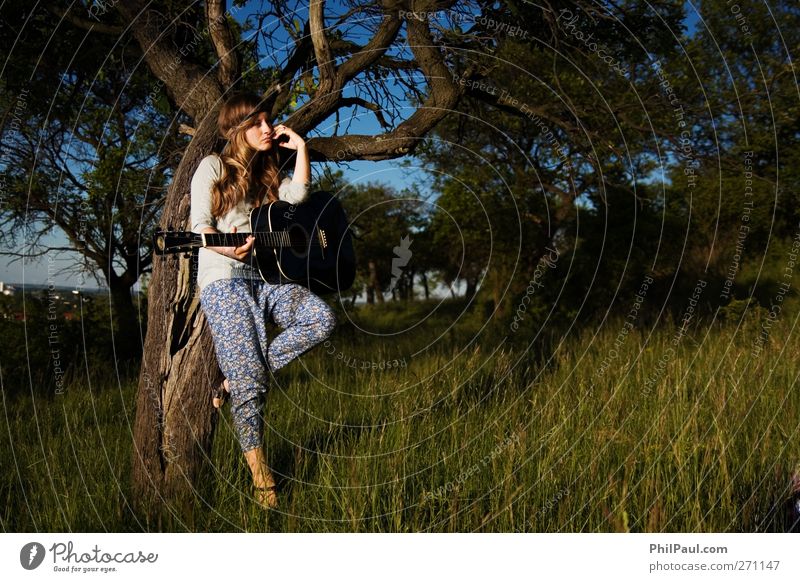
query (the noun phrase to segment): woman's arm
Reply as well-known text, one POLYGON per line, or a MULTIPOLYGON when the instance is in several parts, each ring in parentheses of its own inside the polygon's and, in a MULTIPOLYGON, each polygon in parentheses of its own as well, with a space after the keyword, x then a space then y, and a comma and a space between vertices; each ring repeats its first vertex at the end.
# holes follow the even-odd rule
MULTIPOLYGON (((220 254, 229 258, 245 262, 249 262, 249 258, 248 255, 255 241, 255 236, 249 235, 244 245, 237 247, 225 247, 207 246, 206 248, 213 250, 220 254)), ((210 227, 206 227, 200 233, 214 234, 221 233, 216 228, 210 227)), ((230 233, 236 233, 237 229, 234 225, 230 233)))
MULTIPOLYGON (((218 177, 220 160, 215 156, 206 156, 201 162, 194 174, 191 183, 191 193, 190 218, 193 232, 200 233, 210 233, 215 234, 220 232, 215 227, 216 221, 211 212, 211 190, 213 183, 218 177)), ((249 252, 253 245, 255 238, 250 236, 245 244, 239 247, 206 247, 226 257, 242 261, 246 261, 249 252)), ((236 227, 233 227, 232 232, 236 232, 236 227)))
POLYGON ((292 180, 292 184, 308 185, 310 182, 311 175, 310 170, 310 162, 305 141, 292 129, 282 124, 275 126, 276 141, 281 135, 286 135, 290 138, 285 142, 275 142, 281 147, 289 149, 296 150, 296 161, 292 180))
POLYGON ((295 169, 294 170, 292 182, 294 184, 301 184, 306 185, 310 183, 310 162, 305 142, 301 140, 301 142, 297 148, 295 169))

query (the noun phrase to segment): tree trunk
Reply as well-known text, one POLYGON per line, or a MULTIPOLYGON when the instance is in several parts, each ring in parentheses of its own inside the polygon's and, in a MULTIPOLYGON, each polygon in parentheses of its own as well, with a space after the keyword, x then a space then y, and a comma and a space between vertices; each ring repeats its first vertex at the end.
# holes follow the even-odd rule
MULTIPOLYGON (((194 276, 193 261, 174 256, 154 261, 149 291, 148 325, 137 395, 132 475, 134 507, 150 515, 178 501, 186 509, 196 497, 195 491, 205 460, 209 459, 216 417, 211 406, 210 388, 223 380, 217 364, 211 336, 199 304, 199 295, 194 276)), ((216 136, 216 114, 208 114, 199 126, 178 168, 165 203, 160 227, 189 231, 190 179, 201 159, 212 151, 216 136)))
POLYGON ((493 303, 495 310, 496 316, 500 319, 504 318, 506 313, 506 305, 501 299, 503 292, 502 286, 498 280, 495 280, 492 290, 493 303))
POLYGON ((406 279, 405 292, 405 299, 409 301, 414 301, 414 277, 415 273, 413 270, 409 270, 408 275, 406 279))
POLYGON ((423 271, 421 277, 421 281, 423 286, 424 294, 425 299, 428 300, 429 298, 429 289, 428 284, 427 275, 425 271, 423 271))
POLYGON ((142 354, 142 348, 139 338, 139 322, 133 300, 131 296, 131 289, 133 284, 121 277, 114 275, 107 279, 113 308, 112 319, 114 334, 114 352, 118 360, 131 360, 140 358, 142 354))
POLYGON ((475 295, 477 291, 477 279, 471 278, 466 278, 466 284, 465 299, 471 300, 475 295))
POLYGON ((374 260, 369 260, 368 264, 369 274, 369 285, 372 289, 374 291, 374 295, 378 303, 384 303, 384 299, 382 291, 379 282, 377 272, 377 268, 374 260))

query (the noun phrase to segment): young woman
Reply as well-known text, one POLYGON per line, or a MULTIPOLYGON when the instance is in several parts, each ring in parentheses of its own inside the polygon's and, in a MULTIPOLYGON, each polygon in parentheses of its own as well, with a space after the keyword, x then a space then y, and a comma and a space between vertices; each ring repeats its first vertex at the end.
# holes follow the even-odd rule
MULTIPOLYGON (((334 314, 327 304, 306 288, 295 284, 279 284, 277 278, 264 282, 250 260, 255 237, 248 236, 246 243, 238 247, 209 247, 198 249, 198 282, 201 306, 210 326, 218 362, 225 379, 224 388, 214 392, 213 406, 220 407, 229 392, 234 429, 252 475, 256 500, 264 507, 277 507, 275 480, 266 462, 262 446, 264 422, 261 413, 268 382, 273 373, 301 354, 330 336, 336 323, 334 314), (267 319, 283 329, 271 342, 267 341, 267 319)), ((310 167, 305 141, 285 125, 272 126, 257 94, 236 93, 227 100, 219 113, 218 130, 227 143, 221 154, 208 156, 201 161, 191 182, 191 229, 197 233, 249 232, 249 209, 279 199, 295 204, 303 203, 308 194, 310 167), (297 151, 293 178, 278 181, 277 146, 297 151)))

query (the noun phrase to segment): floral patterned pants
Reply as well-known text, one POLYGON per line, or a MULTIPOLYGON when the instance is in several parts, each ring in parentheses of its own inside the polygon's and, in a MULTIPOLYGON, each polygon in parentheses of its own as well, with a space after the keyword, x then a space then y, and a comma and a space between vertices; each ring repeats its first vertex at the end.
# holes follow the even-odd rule
POLYGON ((215 280, 204 287, 200 296, 201 306, 210 326, 219 366, 229 384, 233 422, 242 452, 262 446, 264 420, 261 413, 270 375, 312 347, 328 338, 336 325, 336 318, 331 308, 321 299, 305 287, 295 284, 271 284, 260 280, 240 278, 215 280), (269 343, 266 326, 269 319, 283 330, 269 343))

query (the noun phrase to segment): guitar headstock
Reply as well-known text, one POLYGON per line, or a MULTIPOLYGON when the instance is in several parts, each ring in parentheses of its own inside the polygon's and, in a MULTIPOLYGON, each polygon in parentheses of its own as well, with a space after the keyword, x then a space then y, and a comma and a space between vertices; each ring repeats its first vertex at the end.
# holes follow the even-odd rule
POLYGON ((167 231, 158 231, 153 236, 153 248, 156 255, 190 252, 195 248, 199 248, 203 246, 201 235, 193 232, 167 231))

